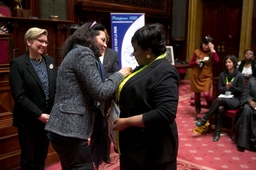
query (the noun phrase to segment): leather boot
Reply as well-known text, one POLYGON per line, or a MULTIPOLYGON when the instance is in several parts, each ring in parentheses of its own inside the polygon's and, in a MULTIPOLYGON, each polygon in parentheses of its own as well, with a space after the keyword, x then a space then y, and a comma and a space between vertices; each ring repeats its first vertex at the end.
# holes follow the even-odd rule
POLYGON ((207 121, 208 120, 204 119, 204 117, 202 118, 197 122, 194 124, 198 127, 200 127, 205 125, 207 121))
POLYGON ((210 100, 211 101, 207 101, 207 105, 209 109, 210 108, 212 104, 212 101, 210 100))
POLYGON ((223 118, 223 113, 221 112, 222 113, 217 113, 216 125, 215 129, 214 138, 213 136, 213 141, 216 142, 219 140, 221 131, 222 124, 223 118))
POLYGON ((194 120, 198 120, 198 114, 200 114, 201 110, 201 101, 199 100, 200 101, 195 101, 195 106, 196 116, 194 120))
POLYGON ((216 142, 219 140, 220 136, 220 129, 216 130, 218 129, 215 129, 214 138, 213 136, 213 141, 216 142))

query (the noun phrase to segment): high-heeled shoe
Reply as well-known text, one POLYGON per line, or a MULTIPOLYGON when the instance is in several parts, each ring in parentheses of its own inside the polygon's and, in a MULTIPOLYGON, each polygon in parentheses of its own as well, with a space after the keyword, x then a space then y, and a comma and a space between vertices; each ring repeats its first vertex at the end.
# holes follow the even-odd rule
POLYGON ((197 122, 194 124, 198 127, 204 126, 206 123, 208 121, 203 118, 202 118, 197 122))
POLYGON ((245 150, 245 148, 238 145, 237 146, 237 150, 240 152, 244 152, 245 150))

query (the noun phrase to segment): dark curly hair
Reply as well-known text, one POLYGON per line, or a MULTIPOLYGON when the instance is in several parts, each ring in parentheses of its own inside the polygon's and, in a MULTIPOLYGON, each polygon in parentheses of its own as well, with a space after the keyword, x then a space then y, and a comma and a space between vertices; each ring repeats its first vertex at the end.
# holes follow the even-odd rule
POLYGON ((94 38, 100 34, 100 31, 104 31, 105 29, 105 27, 101 24, 99 24, 95 22, 87 22, 78 28, 65 42, 64 47, 63 45, 64 56, 71 50, 72 50, 74 46, 78 44, 79 45, 85 46, 89 48, 93 51, 94 55, 98 57, 101 55, 99 46, 96 42, 94 38))

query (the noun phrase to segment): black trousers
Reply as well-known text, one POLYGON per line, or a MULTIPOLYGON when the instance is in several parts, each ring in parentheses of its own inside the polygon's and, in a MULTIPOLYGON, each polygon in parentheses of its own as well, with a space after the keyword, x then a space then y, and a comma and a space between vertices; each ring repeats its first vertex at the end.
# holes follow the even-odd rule
POLYGON ((103 158, 105 158, 105 159, 110 157, 110 153, 111 141, 109 136, 108 135, 108 123, 106 119, 104 117, 105 121, 103 132, 104 138, 104 142, 103 151, 104 149, 103 154, 103 158))
POLYGON ((145 167, 141 167, 136 160, 132 159, 127 155, 121 154, 120 157, 120 170, 176 170, 177 168, 177 161, 176 159, 172 161, 165 163, 159 164, 152 162, 145 162, 145 167))
POLYGON ((45 162, 45 160, 47 156, 48 151, 49 141, 46 135, 47 132, 45 131, 43 127, 37 127, 39 128, 34 127, 36 128, 26 129, 18 128, 18 135, 20 147, 21 148, 20 163, 21 170, 44 170, 45 162))
POLYGON ((88 144, 88 140, 84 140, 76 138, 64 137, 48 131, 47 135, 53 147, 58 154, 61 162, 62 170, 93 170, 93 164, 92 159, 90 146, 88 144))

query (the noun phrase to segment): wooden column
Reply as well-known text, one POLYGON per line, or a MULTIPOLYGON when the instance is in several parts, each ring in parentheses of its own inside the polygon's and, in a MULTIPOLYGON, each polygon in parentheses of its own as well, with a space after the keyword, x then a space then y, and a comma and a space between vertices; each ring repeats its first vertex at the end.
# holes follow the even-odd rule
MULTIPOLYGON (((187 48, 186 61, 190 61, 192 56, 195 49, 198 48, 201 40, 202 17, 202 4, 201 0, 189 0, 188 18, 187 39, 187 48)), ((186 78, 184 79, 190 79, 191 70, 189 69, 186 75, 186 78)))
POLYGON ((244 0, 243 2, 242 19, 241 24, 240 41, 239 56, 239 60, 243 60, 243 54, 244 50, 252 48, 251 47, 251 40, 252 26, 253 14, 254 0, 244 0))

